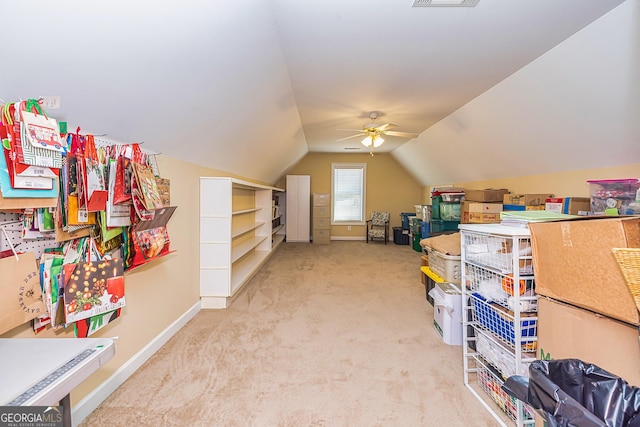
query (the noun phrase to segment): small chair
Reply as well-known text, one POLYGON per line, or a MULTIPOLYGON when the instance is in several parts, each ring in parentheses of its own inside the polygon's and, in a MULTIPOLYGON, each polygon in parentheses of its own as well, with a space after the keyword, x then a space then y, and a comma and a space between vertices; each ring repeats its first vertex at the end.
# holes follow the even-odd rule
POLYGON ((390 216, 389 212, 381 212, 375 211, 371 213, 371 219, 366 221, 367 226, 366 241, 368 243, 370 239, 384 239, 385 246, 387 244, 389 233, 389 220, 390 216))

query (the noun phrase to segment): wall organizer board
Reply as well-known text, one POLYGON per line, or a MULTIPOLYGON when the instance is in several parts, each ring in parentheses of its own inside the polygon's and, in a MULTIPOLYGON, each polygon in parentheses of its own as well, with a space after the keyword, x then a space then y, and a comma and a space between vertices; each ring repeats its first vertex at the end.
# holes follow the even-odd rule
POLYGON ((155 153, 142 149, 139 143, 125 143, 82 132, 80 128, 68 133, 66 122, 59 122, 44 111, 36 98, 24 101, 4 103, 0 110, 0 230, 0 335, 31 320, 35 334, 49 328, 59 332, 71 327, 77 337, 88 337, 119 317, 125 304, 125 272, 158 259, 172 252, 167 225, 176 208, 170 204, 170 182, 160 176, 155 153))

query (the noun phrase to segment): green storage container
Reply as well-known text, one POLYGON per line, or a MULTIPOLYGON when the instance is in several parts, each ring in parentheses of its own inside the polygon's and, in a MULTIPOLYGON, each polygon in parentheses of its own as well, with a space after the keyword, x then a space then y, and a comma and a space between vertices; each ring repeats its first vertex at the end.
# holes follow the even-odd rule
POLYGON ((460 215, 461 211, 459 202, 444 202, 444 201, 439 204, 440 215, 439 219, 447 221, 460 221, 460 215))
POLYGON ((413 244, 412 246, 414 250, 418 252, 422 252, 423 250, 421 244, 420 246, 421 236, 420 234, 414 234, 413 237, 413 244))
POLYGON ((441 220, 440 211, 440 203, 442 203, 442 196, 433 196, 432 199, 432 210, 431 215, 432 215, 431 219, 441 220))
POLYGON ((458 231, 458 226, 460 222, 458 221, 433 220, 431 222, 431 233, 437 233, 445 231, 458 231))

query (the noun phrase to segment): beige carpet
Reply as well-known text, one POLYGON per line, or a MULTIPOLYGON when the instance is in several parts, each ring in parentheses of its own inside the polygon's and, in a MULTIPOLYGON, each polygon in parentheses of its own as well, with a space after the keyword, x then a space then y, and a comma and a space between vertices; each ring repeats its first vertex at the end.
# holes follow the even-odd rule
POLYGON ((409 247, 391 244, 337 241, 327 245, 288 243, 282 244, 229 308, 225 310, 203 310, 150 359, 82 423, 82 427, 105 426, 486 426, 496 426, 496 422, 463 385, 461 347, 444 345, 432 327, 433 312, 425 297, 425 290, 420 280, 420 254, 409 247))

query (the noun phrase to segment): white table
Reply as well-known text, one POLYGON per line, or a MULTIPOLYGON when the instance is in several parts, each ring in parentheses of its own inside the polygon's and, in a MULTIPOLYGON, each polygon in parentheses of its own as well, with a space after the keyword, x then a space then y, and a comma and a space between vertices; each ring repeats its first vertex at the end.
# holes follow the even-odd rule
POLYGON ((49 406, 62 405, 64 416, 64 426, 71 427, 70 393, 73 389, 113 357, 115 353, 114 339, 108 338, 2 338, 0 342, 0 406, 49 406))

